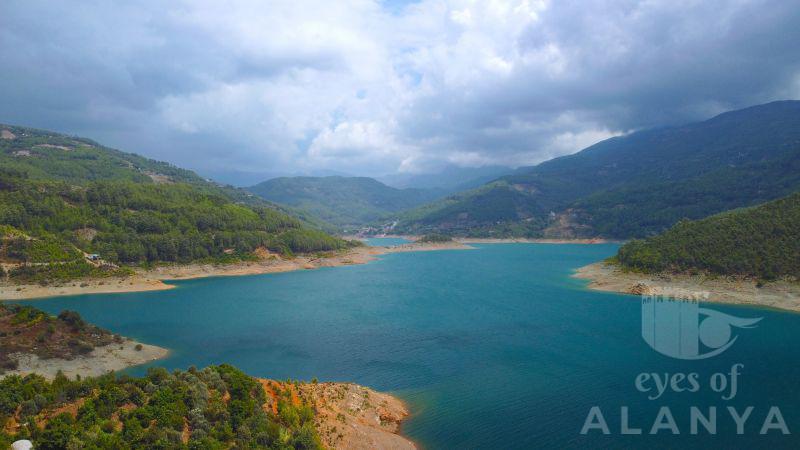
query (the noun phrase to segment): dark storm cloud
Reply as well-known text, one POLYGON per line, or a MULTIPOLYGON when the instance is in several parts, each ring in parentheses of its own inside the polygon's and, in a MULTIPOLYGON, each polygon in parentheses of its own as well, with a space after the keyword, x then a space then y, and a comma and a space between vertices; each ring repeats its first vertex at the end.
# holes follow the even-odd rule
POLYGON ((439 91, 406 115, 410 134, 422 137, 439 136, 441 146, 476 151, 490 147, 493 141, 495 153, 508 153, 511 158, 527 151, 543 151, 555 134, 594 128, 618 132, 701 119, 720 112, 776 99, 797 97, 800 66, 800 4, 787 2, 560 2, 545 10, 518 37, 515 57, 523 62, 515 66, 510 75, 478 84, 467 95, 459 88, 439 91), (555 56, 527 64, 523 63, 527 55, 549 53, 555 56), (513 120, 530 125, 536 132, 514 131, 513 120), (498 127, 508 130, 505 138, 492 141, 498 127))

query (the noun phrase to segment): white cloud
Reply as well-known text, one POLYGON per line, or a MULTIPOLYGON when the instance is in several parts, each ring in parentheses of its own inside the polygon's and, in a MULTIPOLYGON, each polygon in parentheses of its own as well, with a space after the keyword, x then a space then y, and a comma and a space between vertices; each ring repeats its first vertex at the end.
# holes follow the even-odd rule
POLYGON ((624 134, 620 132, 614 132, 604 129, 589 129, 578 133, 570 132, 565 132, 557 135, 552 138, 552 148, 556 151, 556 156, 570 154, 606 139, 624 134))

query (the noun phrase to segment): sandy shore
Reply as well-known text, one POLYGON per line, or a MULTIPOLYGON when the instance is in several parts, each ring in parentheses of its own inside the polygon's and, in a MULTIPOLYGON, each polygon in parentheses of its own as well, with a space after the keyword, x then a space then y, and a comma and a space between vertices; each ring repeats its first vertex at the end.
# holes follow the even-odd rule
POLYGON ((11 371, 6 371, 2 376, 15 374, 24 376, 33 372, 52 380, 60 369, 68 377, 74 379, 78 374, 82 377, 89 377, 102 375, 110 371, 118 371, 129 367, 164 358, 170 353, 164 348, 128 340, 122 343, 117 343, 95 348, 91 353, 68 360, 59 358, 41 359, 37 355, 27 354, 17 354, 11 356, 19 362, 18 369, 11 371), (141 350, 136 350, 137 345, 141 345, 141 350))
POLYGON ((286 259, 276 255, 271 255, 258 261, 222 265, 204 264, 172 265, 162 266, 149 270, 138 270, 135 275, 122 278, 109 278, 71 281, 60 285, 51 285, 0 283, 0 300, 20 300, 70 295, 151 291, 170 289, 174 287, 164 281, 179 280, 217 276, 236 276, 283 272, 358 264, 364 264, 373 260, 378 256, 389 253, 465 249, 471 248, 457 241, 448 243, 413 243, 392 247, 358 247, 324 257, 302 256, 286 259))
POLYGON ((550 244, 600 244, 609 242, 610 241, 600 238, 584 239, 563 239, 541 238, 456 238, 455 240, 461 243, 468 244, 475 243, 473 244, 483 243, 488 244, 511 243, 527 243, 550 244))
POLYGON ((629 272, 624 272, 614 265, 602 262, 598 262, 578 269, 573 277, 591 280, 588 287, 597 290, 638 295, 661 295, 686 299, 700 299, 711 302, 760 306, 800 312, 800 284, 783 281, 768 283, 759 288, 754 281, 719 277, 679 275, 651 275, 629 272))
POLYGON ((399 434, 401 422, 409 415, 408 410, 402 401, 393 396, 351 383, 300 383, 296 385, 277 381, 260 379, 268 398, 267 407, 274 408, 277 401, 276 391, 291 389, 293 398, 301 399, 313 405, 316 411, 315 426, 326 448, 341 450, 369 450, 373 449, 394 450, 412 450, 416 448, 414 443, 399 434))

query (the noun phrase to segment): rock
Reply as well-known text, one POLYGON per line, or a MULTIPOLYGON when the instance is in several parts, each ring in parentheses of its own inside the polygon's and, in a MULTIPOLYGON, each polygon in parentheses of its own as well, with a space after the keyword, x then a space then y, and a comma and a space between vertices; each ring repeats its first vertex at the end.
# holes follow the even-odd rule
POLYGON ((28 440, 19 440, 12 443, 11 448, 13 450, 31 450, 33 447, 32 442, 28 440))
POLYGON ((654 291, 653 288, 644 283, 640 282, 631 286, 628 291, 629 293, 637 295, 653 295, 654 291))

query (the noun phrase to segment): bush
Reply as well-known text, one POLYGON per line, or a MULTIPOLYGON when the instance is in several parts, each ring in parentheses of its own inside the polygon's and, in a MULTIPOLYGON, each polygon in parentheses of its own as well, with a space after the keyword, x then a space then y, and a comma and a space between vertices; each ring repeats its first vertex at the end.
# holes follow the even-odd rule
POLYGON ((85 329, 86 323, 82 318, 78 312, 68 310, 64 310, 58 315, 58 319, 70 326, 74 330, 79 331, 85 329))

